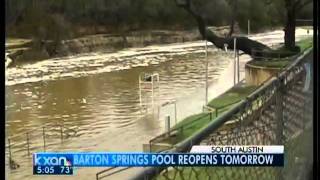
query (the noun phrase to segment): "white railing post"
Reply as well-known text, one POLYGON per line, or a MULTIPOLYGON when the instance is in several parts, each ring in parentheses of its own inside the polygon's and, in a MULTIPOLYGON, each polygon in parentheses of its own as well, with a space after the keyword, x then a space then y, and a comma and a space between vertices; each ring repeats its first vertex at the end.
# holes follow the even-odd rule
POLYGON ((168 115, 166 115, 165 120, 165 128, 166 132, 168 135, 169 137, 170 135, 170 116, 168 115))
POLYGON ((234 76, 234 86, 236 83, 236 60, 237 56, 236 51, 236 38, 234 38, 234 60, 233 65, 234 63, 234 74, 233 72, 234 76))

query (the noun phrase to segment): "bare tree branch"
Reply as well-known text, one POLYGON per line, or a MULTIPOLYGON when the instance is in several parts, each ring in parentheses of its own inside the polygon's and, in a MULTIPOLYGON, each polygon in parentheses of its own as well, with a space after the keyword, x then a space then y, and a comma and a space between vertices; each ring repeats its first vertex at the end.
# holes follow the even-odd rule
POLYGON ((269 47, 257 41, 252 40, 246 37, 220 37, 218 36, 213 32, 207 28, 206 27, 205 19, 198 13, 192 8, 192 5, 190 0, 176 0, 177 6, 182 7, 194 17, 198 24, 198 27, 199 31, 203 38, 213 43, 217 48, 224 49, 225 45, 227 45, 228 49, 233 49, 234 45, 234 38, 236 38, 236 47, 237 49, 242 51, 246 54, 252 55, 253 51, 259 51, 258 56, 262 56, 271 50, 269 47))

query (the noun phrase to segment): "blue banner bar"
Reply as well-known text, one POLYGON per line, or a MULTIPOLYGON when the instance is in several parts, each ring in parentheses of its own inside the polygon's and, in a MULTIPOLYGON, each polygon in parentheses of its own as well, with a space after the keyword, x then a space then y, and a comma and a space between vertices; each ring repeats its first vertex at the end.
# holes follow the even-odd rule
POLYGON ((202 153, 198 154, 194 153, 35 153, 33 159, 34 166, 54 166, 77 167, 112 167, 116 166, 125 167, 135 167, 158 166, 283 166, 284 162, 284 154, 224 154, 202 153))

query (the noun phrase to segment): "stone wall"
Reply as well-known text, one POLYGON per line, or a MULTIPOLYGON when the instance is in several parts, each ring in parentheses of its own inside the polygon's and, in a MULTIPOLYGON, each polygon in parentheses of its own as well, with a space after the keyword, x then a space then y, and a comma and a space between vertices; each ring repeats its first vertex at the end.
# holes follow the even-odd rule
POLYGON ((258 86, 265 82, 267 80, 281 70, 280 68, 273 68, 267 67, 257 66, 247 63, 245 66, 245 79, 247 84, 249 85, 253 85, 258 86))

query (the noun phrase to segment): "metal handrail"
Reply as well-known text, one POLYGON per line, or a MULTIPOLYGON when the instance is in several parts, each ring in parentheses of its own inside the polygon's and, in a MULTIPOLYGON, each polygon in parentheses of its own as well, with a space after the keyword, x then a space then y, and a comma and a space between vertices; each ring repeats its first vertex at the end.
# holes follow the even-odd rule
POLYGON ((35 132, 35 130, 41 129, 47 127, 47 126, 52 125, 58 127, 62 127, 67 130, 74 131, 76 131, 65 126, 63 125, 65 124, 61 124, 56 122, 49 122, 47 123, 46 123, 37 127, 31 129, 23 132, 17 133, 19 134, 12 135, 7 137, 7 139, 13 139, 18 137, 25 136, 25 134, 35 132))
POLYGON ((37 149, 42 149, 43 147, 43 151, 46 151, 48 147, 62 143, 64 140, 66 135, 70 136, 68 132, 66 131, 71 131, 75 134, 71 136, 72 136, 76 135, 77 131, 73 129, 71 129, 67 127, 62 124, 51 122, 49 122, 37 127, 27 131, 11 136, 8 137, 7 140, 5 147, 7 151, 6 154, 10 160, 10 168, 14 158, 15 160, 16 152, 20 157, 22 152, 26 151, 26 156, 29 157, 31 156, 31 152, 37 149), (62 142, 53 141, 49 138, 56 137, 60 136, 60 141, 62 142), (41 141, 42 144, 38 143, 40 142, 34 143, 35 139, 41 141), (15 139, 17 138, 22 138, 20 139, 15 139), (47 140, 50 139, 49 141, 47 140))
POLYGON ((109 174, 105 175, 101 177, 98 177, 101 175, 111 171, 119 167, 116 166, 115 167, 111 167, 101 171, 97 173, 96 174, 96 180, 99 180, 106 177, 110 176, 119 172, 124 171, 131 168, 133 167, 125 167, 122 169, 117 170, 109 174))

